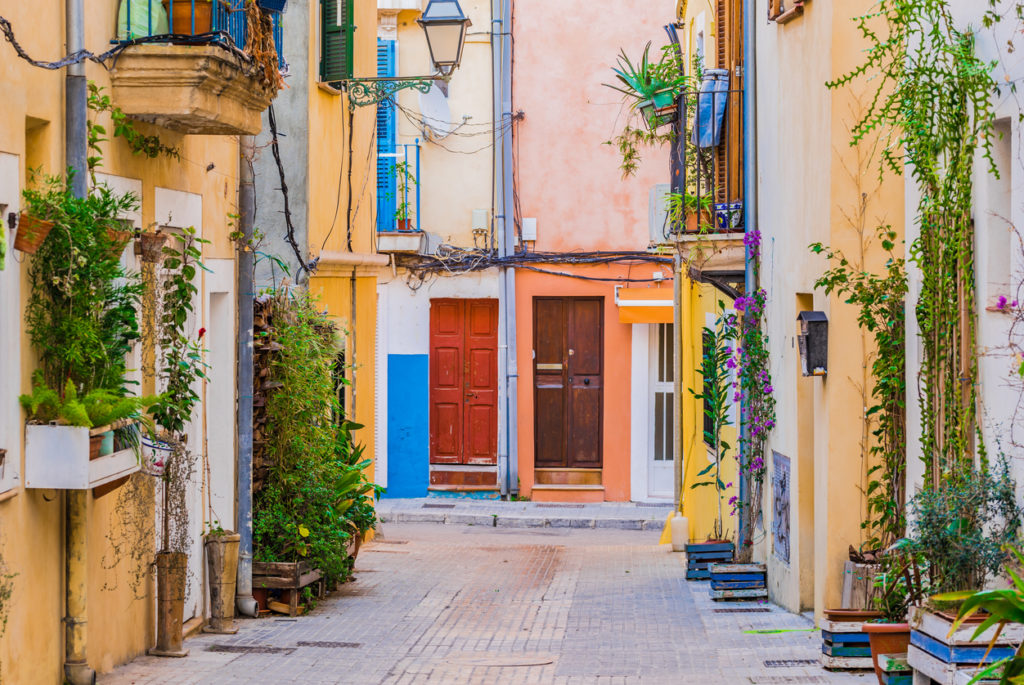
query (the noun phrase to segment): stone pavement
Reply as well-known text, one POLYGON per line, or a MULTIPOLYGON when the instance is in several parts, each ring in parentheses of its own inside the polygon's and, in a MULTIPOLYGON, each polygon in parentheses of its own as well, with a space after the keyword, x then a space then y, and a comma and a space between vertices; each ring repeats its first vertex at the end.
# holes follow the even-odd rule
POLYGON ((641 504, 629 502, 577 503, 551 503, 523 501, 482 500, 433 497, 413 499, 383 499, 378 502, 377 510, 382 522, 423 522, 517 528, 614 528, 632 530, 662 529, 667 516, 672 512, 672 504, 641 504))
POLYGON ((872 685, 874 675, 829 673, 817 666, 821 638, 806 619, 768 604, 715 604, 707 597, 708 583, 686 583, 680 556, 657 544, 659 532, 561 528, 532 529, 385 523, 382 538, 363 547, 357 565, 357 577, 305 617, 243 620, 237 636, 203 635, 185 642, 191 654, 182 660, 143 657, 98 679, 102 685, 157 683, 351 683, 355 684, 472 683, 554 683, 560 685, 710 685, 804 683, 872 685), (744 631, 781 629, 795 632, 749 634, 744 631))

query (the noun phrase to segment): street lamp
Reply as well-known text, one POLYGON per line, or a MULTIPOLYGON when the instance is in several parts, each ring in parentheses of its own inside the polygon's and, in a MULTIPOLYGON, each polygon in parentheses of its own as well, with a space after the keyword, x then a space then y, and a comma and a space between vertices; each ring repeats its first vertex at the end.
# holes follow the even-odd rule
POLYGON ((438 73, 434 76, 350 79, 345 82, 349 97, 350 108, 376 104, 390 97, 400 90, 414 89, 427 94, 435 81, 447 81, 460 63, 465 42, 467 28, 472 24, 463 12, 457 0, 431 0, 417 22, 423 28, 434 67, 438 73))
POLYGON ((457 0, 430 0, 429 4, 417 22, 424 30, 432 60, 437 71, 446 76, 459 66, 465 42, 467 28, 471 25, 471 21, 463 12, 457 0))

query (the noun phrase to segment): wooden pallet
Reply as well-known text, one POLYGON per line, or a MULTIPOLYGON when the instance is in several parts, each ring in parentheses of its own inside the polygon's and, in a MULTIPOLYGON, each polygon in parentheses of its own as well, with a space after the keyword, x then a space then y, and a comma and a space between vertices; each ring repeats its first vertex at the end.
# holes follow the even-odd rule
POLYGON ((866 656, 841 655, 837 653, 829 654, 836 651, 834 647, 837 643, 847 647, 863 645, 868 636, 863 631, 862 622, 831 621, 827 619, 821 619, 820 624, 823 637, 823 644, 820 660, 823 667, 832 670, 855 670, 874 669, 869 647, 866 656), (826 635, 831 646, 826 649, 826 635))
POLYGON ((710 590, 712 599, 721 599, 738 597, 734 594, 720 594, 727 591, 731 592, 743 590, 764 590, 764 593, 755 593, 746 597, 753 596, 758 597, 767 596, 766 585, 766 565, 760 564, 711 563, 709 569, 711 585, 710 590))
POLYGON ((723 562, 727 563, 733 561, 734 547, 732 543, 695 543, 686 545, 687 569, 686 580, 710 580, 710 565, 714 563, 723 562))
POLYGON ((253 562, 252 579, 253 587, 260 588, 287 590, 289 597, 289 615, 293 617, 298 615, 298 599, 302 589, 321 581, 321 573, 319 569, 313 568, 309 562, 253 562))

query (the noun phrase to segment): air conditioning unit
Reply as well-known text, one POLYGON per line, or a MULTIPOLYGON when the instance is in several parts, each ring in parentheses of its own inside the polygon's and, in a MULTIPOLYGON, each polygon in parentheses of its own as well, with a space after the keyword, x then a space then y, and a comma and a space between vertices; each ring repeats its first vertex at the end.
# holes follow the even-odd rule
POLYGON ((668 210, 668 198, 671 188, 670 183, 653 185, 649 192, 649 237, 651 243, 657 245, 672 242, 668 210))

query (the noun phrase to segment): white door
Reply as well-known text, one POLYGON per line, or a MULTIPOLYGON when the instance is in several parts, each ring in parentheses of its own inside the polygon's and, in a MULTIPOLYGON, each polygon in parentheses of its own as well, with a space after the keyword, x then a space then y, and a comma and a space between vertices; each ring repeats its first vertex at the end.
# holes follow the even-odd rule
POLYGON ((674 407, 674 387, 673 324, 651 324, 649 367, 650 371, 648 469, 648 496, 652 498, 672 498, 674 491, 674 422, 676 413, 674 407))

